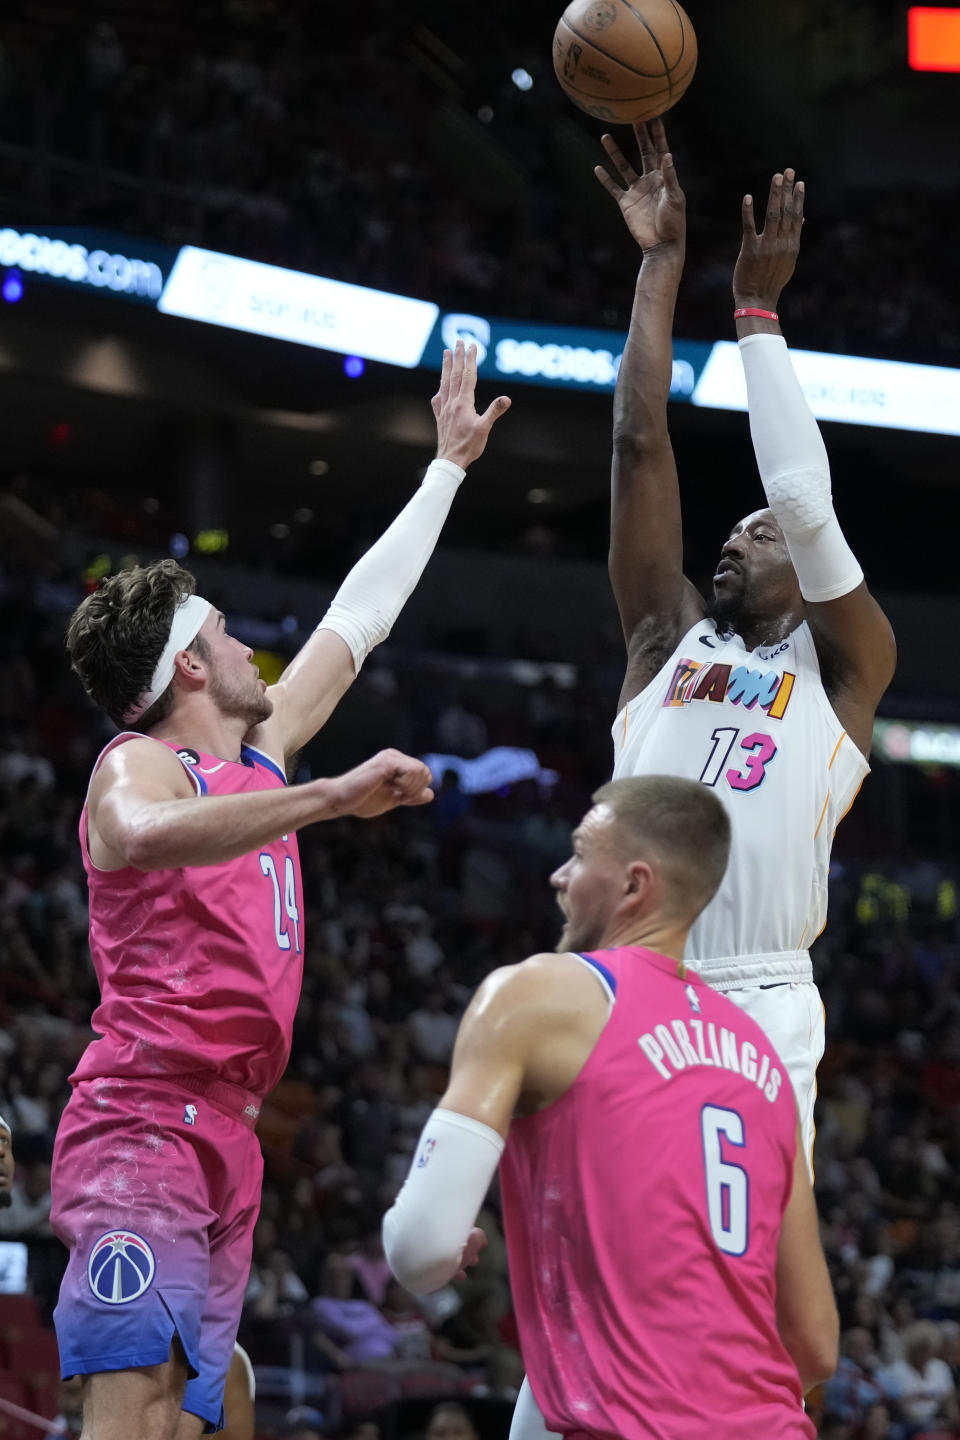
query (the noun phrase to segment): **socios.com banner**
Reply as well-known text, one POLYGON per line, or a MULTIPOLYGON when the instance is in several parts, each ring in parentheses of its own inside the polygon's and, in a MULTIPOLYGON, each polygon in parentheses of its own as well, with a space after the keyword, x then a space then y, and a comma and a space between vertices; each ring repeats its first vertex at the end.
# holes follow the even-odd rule
MULTIPOLYGON (((458 339, 477 346, 478 373, 483 378, 596 391, 613 391, 627 337, 625 332, 530 323, 451 312, 441 315, 424 349, 421 364, 438 369, 444 348, 452 348, 458 339)), ((688 400, 693 396, 699 376, 713 349, 711 342, 675 341, 671 393, 671 398, 688 400)))
MULTIPOLYGON (((9 299, 8 276, 16 275, 15 294, 18 299, 33 279, 152 306, 164 314, 407 368, 439 369, 443 350, 460 338, 477 345, 480 377, 499 383, 524 383, 597 393, 613 391, 626 339, 624 332, 523 322, 465 312, 442 312, 436 304, 190 246, 179 247, 71 226, 33 231, 0 227, 0 270, 5 272, 2 292, 9 299)), ((817 419, 960 436, 960 370, 792 349, 792 360, 812 410, 817 419)), ((675 340, 671 398, 709 408, 746 410, 746 391, 738 350, 732 341, 702 342, 675 340)))
POLYGON ((33 277, 75 287, 85 288, 155 306, 162 293, 165 281, 177 252, 176 247, 84 227, 60 227, 55 231, 41 233, 4 227, 0 231, 0 268, 17 272, 25 278, 33 277))

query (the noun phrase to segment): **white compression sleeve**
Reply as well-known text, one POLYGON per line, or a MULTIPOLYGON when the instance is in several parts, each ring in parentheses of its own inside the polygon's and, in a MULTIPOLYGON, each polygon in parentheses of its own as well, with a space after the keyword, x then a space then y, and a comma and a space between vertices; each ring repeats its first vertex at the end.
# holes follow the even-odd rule
POLYGON ((435 459, 429 466, 420 487, 386 531, 351 569, 317 628, 332 630, 343 638, 352 653, 357 674, 368 653, 387 636, 431 556, 457 490, 466 473, 461 467, 445 459, 435 459))
POLYGON ((558 1433, 548 1430, 529 1383, 529 1378, 525 1376, 516 1401, 509 1433, 509 1440, 552 1440, 558 1433))
POLYGON ((436 1108, 423 1129, 407 1179, 391 1209, 385 1214, 382 1229, 385 1255, 393 1273, 405 1288, 416 1294, 428 1293, 446 1284, 458 1271, 463 1250, 503 1152, 504 1142, 498 1132, 480 1122, 456 1112, 436 1108))
POLYGON ((769 505, 783 531, 804 599, 814 602, 836 599, 857 588, 864 574, 842 533, 833 508, 829 463, 822 437, 796 376, 783 336, 755 333, 738 341, 747 384, 750 428, 759 471, 769 505))

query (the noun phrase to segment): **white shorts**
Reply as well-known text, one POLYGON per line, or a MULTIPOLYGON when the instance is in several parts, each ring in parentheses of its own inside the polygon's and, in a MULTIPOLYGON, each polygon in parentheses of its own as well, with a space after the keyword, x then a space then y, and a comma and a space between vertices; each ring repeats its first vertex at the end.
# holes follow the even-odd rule
POLYGON ((750 987, 725 991, 725 997, 751 1016, 768 1035, 787 1070, 793 1085, 800 1117, 803 1147, 812 1179, 813 1175, 814 1107, 816 1096, 816 1070, 825 1050, 824 1008, 816 985, 811 981, 750 987))

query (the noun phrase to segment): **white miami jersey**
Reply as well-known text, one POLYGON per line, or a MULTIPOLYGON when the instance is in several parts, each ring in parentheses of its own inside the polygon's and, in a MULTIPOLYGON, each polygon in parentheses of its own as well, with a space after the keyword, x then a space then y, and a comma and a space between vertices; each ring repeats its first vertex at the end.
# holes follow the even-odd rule
POLYGON ((811 630, 804 622, 781 643, 748 651, 739 636, 720 635, 711 619, 694 624, 657 675, 620 713, 614 725, 614 778, 654 774, 682 776, 710 786, 725 805, 732 825, 732 848, 727 872, 716 896, 692 926, 685 957, 704 978, 727 989, 741 983, 810 979, 807 949, 826 924, 828 864, 833 835, 870 769, 864 757, 845 733, 825 693, 811 630))

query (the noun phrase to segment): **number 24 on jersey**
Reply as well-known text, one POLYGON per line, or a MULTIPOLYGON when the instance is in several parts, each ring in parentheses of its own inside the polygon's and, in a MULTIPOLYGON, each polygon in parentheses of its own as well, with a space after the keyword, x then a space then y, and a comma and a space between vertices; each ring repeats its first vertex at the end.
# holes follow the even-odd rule
POLYGON ((282 881, 273 855, 263 851, 259 856, 261 871, 273 884, 275 940, 280 951, 294 951, 299 954, 301 950, 300 935, 300 911, 297 898, 295 865, 290 855, 285 857, 282 881))

